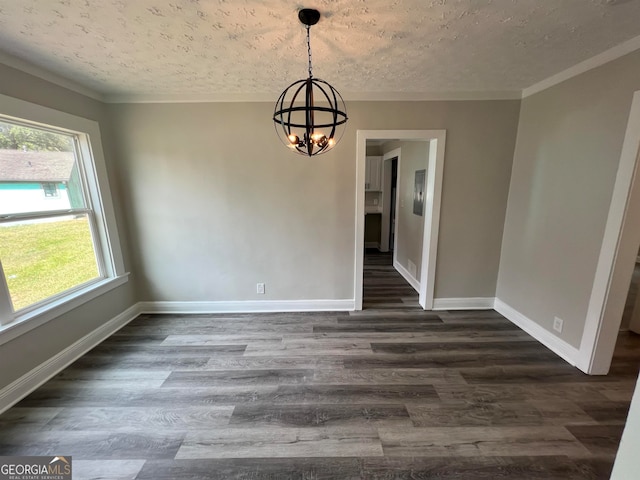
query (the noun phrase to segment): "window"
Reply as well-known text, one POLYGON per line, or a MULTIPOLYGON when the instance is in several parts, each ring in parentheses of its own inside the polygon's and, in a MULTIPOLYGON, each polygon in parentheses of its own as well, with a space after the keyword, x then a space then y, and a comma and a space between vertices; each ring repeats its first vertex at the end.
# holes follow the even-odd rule
MULTIPOLYGON (((57 184, 53 182, 45 182, 47 183, 42 183, 42 187, 44 192, 44 196, 47 197, 59 197, 58 191, 57 184)), ((0 132, 0 139, 2 135, 0 132)))
POLYGON ((126 281, 104 167, 98 126, 95 122, 0 95, 0 325, 10 326, 42 316, 39 324, 74 307, 63 308, 66 303, 79 304, 126 281), (30 113, 29 118, 15 116, 21 112, 30 113))

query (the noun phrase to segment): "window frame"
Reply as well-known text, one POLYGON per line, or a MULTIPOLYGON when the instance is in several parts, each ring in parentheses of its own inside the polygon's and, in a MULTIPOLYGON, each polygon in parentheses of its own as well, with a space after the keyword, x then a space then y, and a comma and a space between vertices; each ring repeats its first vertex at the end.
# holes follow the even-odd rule
MULTIPOLYGON (((84 174, 84 185, 89 221, 94 237, 94 248, 100 277, 48 298, 29 307, 13 312, 8 289, 0 258, 0 345, 73 309, 127 282, 129 273, 125 271, 124 264, 103 151, 99 125, 96 121, 74 115, 0 94, 0 118, 10 122, 74 136, 77 159, 84 174)), ((4 219, 10 219, 13 215, 0 215, 4 219)))

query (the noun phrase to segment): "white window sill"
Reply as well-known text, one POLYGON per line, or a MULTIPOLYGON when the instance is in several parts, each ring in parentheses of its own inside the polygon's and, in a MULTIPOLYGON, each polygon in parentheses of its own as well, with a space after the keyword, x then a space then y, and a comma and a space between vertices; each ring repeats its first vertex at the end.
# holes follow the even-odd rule
POLYGON ((0 345, 8 342, 96 298, 126 283, 128 280, 129 272, 117 277, 105 279, 87 286, 87 287, 72 293, 62 298, 18 317, 10 323, 5 325, 0 325, 0 345))

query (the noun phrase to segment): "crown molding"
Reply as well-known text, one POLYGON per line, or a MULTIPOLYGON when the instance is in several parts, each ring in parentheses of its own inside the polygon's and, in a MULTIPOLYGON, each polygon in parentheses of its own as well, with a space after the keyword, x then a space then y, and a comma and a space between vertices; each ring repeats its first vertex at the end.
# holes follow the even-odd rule
POLYGON ((105 96, 104 101, 111 104, 124 103, 128 104, 137 103, 216 103, 269 102, 275 101, 277 97, 269 93, 225 93, 191 94, 185 93, 183 94, 117 94, 105 96))
POLYGON ((636 50, 640 49, 640 36, 637 36, 573 66, 526 88, 522 92, 522 99, 540 92, 567 80, 619 58, 636 50))
POLYGON ((442 91, 420 92, 348 92, 342 96, 345 100, 356 101, 457 101, 490 100, 512 100, 521 98, 521 90, 500 90, 496 91, 442 91))
MULTIPOLYGON (((345 101, 457 101, 490 100, 510 100, 526 98, 590 70, 598 67, 632 52, 640 48, 640 35, 545 79, 521 90, 469 91, 396 92, 347 92, 342 94, 345 101)), ((272 102, 277 98, 277 92, 245 93, 173 94, 101 94, 74 81, 49 71, 5 52, 0 51, 0 63, 16 69, 75 92, 105 103, 197 103, 272 102)))
POLYGON ((0 50, 0 63, 23 72, 34 76, 67 89, 91 98, 103 102, 105 101, 104 96, 78 83, 56 74, 0 50))
MULTIPOLYGON (((348 92, 342 94, 344 101, 442 101, 473 100, 512 100, 521 98, 521 90, 509 90, 505 91, 437 92, 348 92)), ((136 94, 110 95, 105 97, 104 101, 108 103, 187 103, 232 102, 265 102, 274 103, 279 93, 222 93, 200 94, 136 94)))

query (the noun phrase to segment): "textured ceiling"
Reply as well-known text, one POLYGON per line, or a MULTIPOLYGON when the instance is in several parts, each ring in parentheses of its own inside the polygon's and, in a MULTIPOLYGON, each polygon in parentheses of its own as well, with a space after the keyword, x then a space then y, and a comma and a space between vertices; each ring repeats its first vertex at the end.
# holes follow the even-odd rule
POLYGON ((300 3, 283 0, 0 0, 0 49, 10 55, 64 77, 106 97, 145 95, 278 94, 292 81, 306 77, 307 60, 304 28, 296 18, 299 7, 315 7, 323 13, 320 22, 311 29, 314 76, 329 81, 348 98, 350 93, 381 95, 389 93, 519 91, 640 34, 640 0, 316 0, 300 3))

